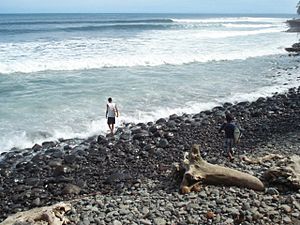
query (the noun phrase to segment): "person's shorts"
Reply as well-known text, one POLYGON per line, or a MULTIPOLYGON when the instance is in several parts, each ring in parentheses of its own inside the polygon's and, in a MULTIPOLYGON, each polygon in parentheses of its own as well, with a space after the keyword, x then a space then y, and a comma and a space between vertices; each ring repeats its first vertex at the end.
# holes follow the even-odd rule
POLYGON ((107 122, 107 124, 115 124, 115 117, 108 117, 107 122))
POLYGON ((227 153, 232 152, 232 148, 234 147, 234 139, 230 138, 225 138, 224 143, 224 151, 227 153))

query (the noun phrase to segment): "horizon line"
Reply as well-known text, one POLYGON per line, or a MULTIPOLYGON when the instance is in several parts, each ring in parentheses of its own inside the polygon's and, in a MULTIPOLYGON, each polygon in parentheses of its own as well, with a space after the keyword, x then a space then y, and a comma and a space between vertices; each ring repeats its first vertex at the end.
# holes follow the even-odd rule
POLYGON ((269 15, 297 15, 297 13, 293 13, 271 12, 264 12, 266 13, 260 12, 255 13, 237 12, 221 12, 223 13, 215 12, 0 12, 0 16, 2 14, 221 14, 225 15, 230 14, 239 14, 258 15, 262 15, 260 14, 269 15))

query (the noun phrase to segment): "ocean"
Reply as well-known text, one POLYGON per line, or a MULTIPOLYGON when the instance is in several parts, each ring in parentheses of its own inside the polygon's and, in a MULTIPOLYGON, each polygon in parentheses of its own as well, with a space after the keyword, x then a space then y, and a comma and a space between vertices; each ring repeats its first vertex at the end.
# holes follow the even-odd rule
POLYGON ((299 57, 291 57, 283 50, 299 40, 297 35, 285 32, 287 28, 285 21, 293 15, 258 15, 146 14, 1 14, 0 22, 0 152, 8 151, 12 148, 24 148, 31 147, 36 143, 63 138, 84 138, 108 132, 105 116, 107 98, 112 97, 117 104, 121 115, 117 121, 117 127, 126 122, 148 122, 174 114, 195 113, 212 108, 225 102, 251 101, 261 97, 269 96, 276 92, 283 92, 300 84, 299 57))

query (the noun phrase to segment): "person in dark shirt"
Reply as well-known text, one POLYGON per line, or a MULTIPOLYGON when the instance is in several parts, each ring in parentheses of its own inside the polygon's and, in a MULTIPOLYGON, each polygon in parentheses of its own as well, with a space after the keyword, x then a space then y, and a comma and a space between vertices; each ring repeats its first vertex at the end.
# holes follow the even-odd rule
POLYGON ((219 130, 219 133, 224 130, 225 134, 224 144, 224 148, 225 152, 228 156, 231 161, 233 160, 233 149, 238 142, 241 134, 240 132, 241 130, 240 126, 234 121, 234 118, 230 113, 226 114, 226 122, 222 124, 222 125, 219 130))

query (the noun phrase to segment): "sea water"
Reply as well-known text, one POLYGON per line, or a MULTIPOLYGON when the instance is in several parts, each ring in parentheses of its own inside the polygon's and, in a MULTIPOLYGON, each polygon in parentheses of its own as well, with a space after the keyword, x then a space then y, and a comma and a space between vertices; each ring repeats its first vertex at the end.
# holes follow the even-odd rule
POLYGON ((15 14, 13 15, 0 15, 0 152, 7 151, 12 148, 26 148, 47 140, 55 140, 59 138, 83 138, 98 134, 105 134, 108 129, 105 116, 107 98, 112 97, 117 104, 121 115, 116 122, 118 126, 125 122, 142 122, 153 121, 171 114, 196 113, 226 102, 233 102, 256 99, 261 96, 268 96, 275 92, 283 92, 292 87, 299 86, 299 58, 290 56, 283 50, 299 40, 296 34, 286 33, 287 28, 285 21, 293 15, 204 15, 164 14, 15 14))

